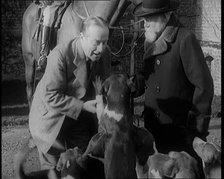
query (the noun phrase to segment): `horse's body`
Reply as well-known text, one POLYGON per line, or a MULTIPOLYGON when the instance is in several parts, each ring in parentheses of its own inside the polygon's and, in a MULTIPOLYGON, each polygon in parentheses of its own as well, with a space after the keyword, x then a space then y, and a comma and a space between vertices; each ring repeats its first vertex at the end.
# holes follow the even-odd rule
MULTIPOLYGON (((107 0, 105 1, 74 1, 69 5, 62 18, 61 25, 57 32, 56 44, 64 42, 70 40, 79 35, 80 31, 81 24, 84 18, 88 17, 88 15, 93 16, 97 16, 101 17, 107 21, 110 25, 114 25, 117 21, 120 16, 124 13, 126 8, 130 2, 127 0, 107 0)), ((39 22, 38 21, 40 11, 38 5, 32 3, 26 10, 23 17, 22 32, 22 51, 25 64, 25 74, 27 86, 26 88, 28 103, 30 107, 30 105, 32 100, 32 96, 34 92, 35 72, 36 69, 35 62, 39 57, 39 48, 38 42, 33 41, 33 36, 39 22)))

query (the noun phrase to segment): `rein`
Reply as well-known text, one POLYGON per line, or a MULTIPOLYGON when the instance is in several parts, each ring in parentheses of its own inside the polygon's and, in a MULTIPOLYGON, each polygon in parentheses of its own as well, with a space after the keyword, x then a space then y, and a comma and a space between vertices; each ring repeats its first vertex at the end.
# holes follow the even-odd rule
MULTIPOLYGON (((112 52, 111 50, 111 54, 118 58, 125 57, 131 54, 134 49, 135 49, 137 45, 137 41, 141 38, 144 33, 144 32, 135 40, 133 44, 135 45, 131 48, 131 50, 130 51, 123 55, 118 55, 123 49, 125 40, 123 39, 125 39, 124 34, 124 29, 128 30, 131 29, 126 27, 136 26, 135 25, 140 23, 144 20, 139 20, 139 21, 125 25, 125 26, 116 27, 112 26, 109 26, 110 29, 114 29, 121 30, 122 32, 122 43, 121 48, 116 52, 112 52)), ((143 46, 139 47, 142 48, 142 47, 143 46)))
MULTIPOLYGON (((125 54, 121 55, 116 55, 119 53, 121 52, 119 51, 122 51, 124 44, 124 43, 122 45, 120 49, 117 53, 111 52, 113 56, 114 54, 115 57, 122 58, 128 56, 133 52, 133 49, 134 51, 137 46, 137 42, 144 34, 144 32, 142 32, 142 34, 134 41, 133 46, 130 51, 125 54)), ((137 51, 139 51, 144 45, 144 44, 141 46, 140 47, 137 51)), ((124 42, 124 38, 123 41, 124 42)))

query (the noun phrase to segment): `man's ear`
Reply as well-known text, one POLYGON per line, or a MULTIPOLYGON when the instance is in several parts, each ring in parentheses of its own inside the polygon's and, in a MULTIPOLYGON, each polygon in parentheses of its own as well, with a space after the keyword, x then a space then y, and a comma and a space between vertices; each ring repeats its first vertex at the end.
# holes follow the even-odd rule
POLYGON ((145 19, 147 18, 142 19, 144 20, 144 25, 147 29, 149 26, 149 22, 145 19))

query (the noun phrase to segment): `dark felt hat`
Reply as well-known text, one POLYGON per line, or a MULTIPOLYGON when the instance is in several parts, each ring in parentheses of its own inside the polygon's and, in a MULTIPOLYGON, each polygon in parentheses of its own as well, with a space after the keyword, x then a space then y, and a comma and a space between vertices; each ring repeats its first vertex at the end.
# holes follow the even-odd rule
POLYGON ((144 1, 140 3, 134 8, 133 12, 134 16, 140 17, 147 16, 155 14, 167 12, 176 10, 178 8, 179 4, 177 1, 167 0, 142 0, 144 1))

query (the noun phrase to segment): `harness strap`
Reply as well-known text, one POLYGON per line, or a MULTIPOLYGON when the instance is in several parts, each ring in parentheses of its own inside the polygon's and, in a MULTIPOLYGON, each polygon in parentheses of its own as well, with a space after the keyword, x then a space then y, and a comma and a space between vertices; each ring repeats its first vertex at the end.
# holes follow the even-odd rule
POLYGON ((86 11, 87 17, 88 19, 90 16, 90 15, 86 6, 85 1, 81 1, 83 2, 85 11, 86 11))
POLYGON ((70 6, 71 7, 71 11, 77 15, 80 19, 85 20, 87 18, 81 15, 74 9, 70 6))
POLYGON ((86 6, 85 1, 83 1, 82 0, 84 7, 87 17, 85 17, 79 14, 76 10, 71 7, 72 12, 76 14, 80 19, 85 20, 89 17, 90 17, 90 15, 86 6))
POLYGON ((38 21, 38 23, 35 31, 33 35, 32 39, 36 39, 38 42, 41 29, 40 26, 42 25, 43 11, 43 7, 39 7, 40 11, 41 11, 40 14, 39 19, 37 19, 38 21))

